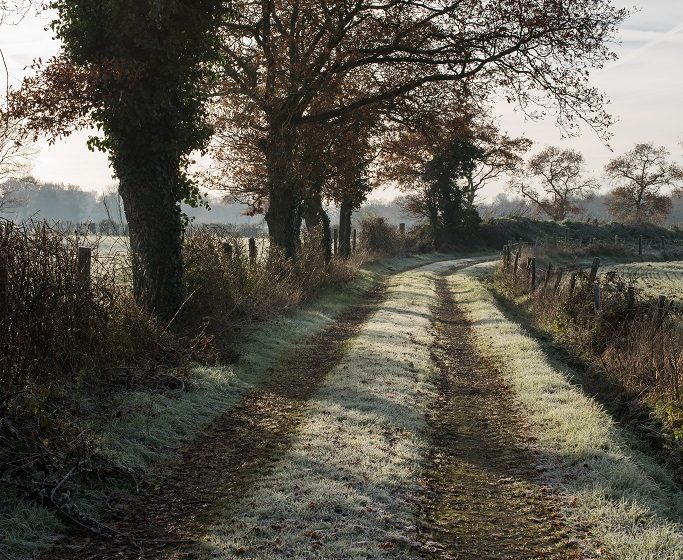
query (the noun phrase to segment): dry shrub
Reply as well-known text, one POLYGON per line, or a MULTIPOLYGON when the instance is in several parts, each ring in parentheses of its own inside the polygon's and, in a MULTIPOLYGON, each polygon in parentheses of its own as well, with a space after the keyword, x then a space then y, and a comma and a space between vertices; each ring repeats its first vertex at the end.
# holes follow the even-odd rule
POLYGON ((361 231, 360 246, 367 252, 381 257, 398 255, 402 252, 404 248, 402 239, 397 229, 391 225, 382 217, 371 215, 364 217, 360 225, 361 231))
POLYGON ((288 260, 276 247, 265 247, 264 241, 259 239, 257 259, 252 262, 249 257, 247 240, 238 237, 226 228, 213 226, 196 228, 187 234, 184 245, 185 276, 188 298, 183 311, 183 321, 195 328, 199 324, 206 326, 211 335, 225 334, 250 322, 264 320, 297 306, 325 288, 334 286, 339 287, 355 278, 361 258, 358 254, 347 260, 335 259, 329 265, 325 264, 320 231, 316 230, 304 234, 295 260, 288 260))
POLYGON ((1 297, 4 303, 0 320, 0 385, 6 393, 20 391, 33 384, 47 385, 72 379, 85 368, 94 366, 102 355, 112 306, 117 297, 117 286, 108 278, 97 275, 90 281, 79 274, 75 257, 79 240, 50 229, 44 224, 28 224, 21 227, 5 221, 0 228, 0 267, 4 269, 6 284, 1 297))
POLYGON ((204 325, 213 333, 219 332, 225 325, 235 308, 231 287, 231 277, 237 268, 236 263, 241 260, 238 255, 233 263, 227 254, 225 244, 232 241, 228 233, 217 228, 197 228, 188 232, 183 243, 184 277, 188 297, 182 310, 182 322, 185 328, 195 328, 204 325))
POLYGON ((90 278, 79 272, 76 257, 78 246, 89 244, 89 240, 65 233, 44 223, 18 225, 4 220, 0 225, 0 300, 2 307, 0 314, 0 482, 32 498, 61 508, 54 491, 65 473, 74 478, 89 472, 106 470, 106 462, 100 459, 91 433, 82 426, 81 399, 87 400, 93 387, 106 394, 100 403, 106 407, 115 385, 157 385, 160 366, 176 366, 184 358, 177 349, 183 347, 175 337, 135 304, 126 281, 126 257, 94 260, 90 278))
POLYGON ((111 484, 112 477, 122 480, 131 473, 121 473, 112 458, 98 453, 98 435, 87 419, 95 407, 101 417, 118 414, 116 393, 129 390, 162 391, 184 388, 183 367, 191 357, 205 359, 228 356, 230 332, 256 320, 264 320, 298 305, 326 287, 338 287, 356 277, 360 256, 325 265, 319 231, 304 236, 295 261, 286 260, 279 251, 261 249, 254 263, 250 260, 245 240, 221 227, 196 228, 188 232, 184 241, 185 277, 188 298, 171 325, 160 325, 134 302, 130 289, 127 256, 95 259, 90 281, 79 274, 76 261, 77 247, 90 241, 38 224, 16 225, 5 221, 0 228, 0 263, 4 263, 0 323, 0 494, 41 503, 80 525, 92 527, 93 521, 82 515, 69 491, 73 488, 111 484), (224 248, 232 247, 231 258, 224 248))
MULTIPOLYGON (((575 264, 564 267, 563 280, 555 292, 557 272, 545 286, 546 265, 537 260, 537 290, 531 294, 529 278, 524 266, 520 265, 518 272, 500 266, 495 273, 495 283, 497 290, 527 312, 536 326, 573 350, 572 354, 586 363, 609 400, 620 399, 633 403, 622 413, 637 424, 636 431, 648 441, 672 469, 677 479, 683 483, 683 337, 683 312, 672 301, 661 311, 657 300, 637 294, 634 302, 628 302, 629 279, 615 272, 600 275, 601 297, 601 311, 595 312, 588 270, 575 264), (569 284, 572 271, 577 273, 576 289, 570 294, 569 284), (653 416, 648 410, 656 411, 653 416)), ((526 264, 527 252, 520 261, 526 264)))
POLYGON ((542 327, 569 341, 599 359, 603 372, 619 382, 628 392, 679 400, 683 381, 683 314, 674 304, 667 305, 663 314, 659 312, 657 299, 639 296, 633 305, 628 305, 627 290, 632 281, 615 271, 600 275, 601 297, 601 311, 594 311, 592 286, 589 282, 589 270, 574 263, 555 269, 546 286, 545 281, 547 265, 537 257, 537 290, 531 294, 529 276, 526 267, 528 253, 523 251, 517 275, 512 266, 506 271, 501 265, 496 272, 496 285, 499 290, 525 307, 542 327), (570 280, 573 272, 577 275, 575 290, 570 293, 570 280), (561 282, 555 291, 560 271, 562 275, 561 282))

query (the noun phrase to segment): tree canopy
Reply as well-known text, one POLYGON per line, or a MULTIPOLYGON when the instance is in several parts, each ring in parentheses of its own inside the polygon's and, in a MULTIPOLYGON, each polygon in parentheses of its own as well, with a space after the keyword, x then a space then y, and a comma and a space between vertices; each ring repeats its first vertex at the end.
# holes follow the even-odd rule
POLYGON ((585 164, 583 155, 578 151, 570 149, 562 149, 552 146, 548 146, 530 159, 526 167, 526 176, 516 177, 510 184, 511 189, 534 204, 538 211, 544 213, 553 220, 560 221, 570 216, 580 213, 581 209, 577 203, 589 196, 598 188, 597 182, 591 178, 585 178, 585 164), (538 186, 534 186, 528 179, 536 182, 538 186))
POLYGON ((665 147, 657 147, 651 143, 640 143, 628 152, 610 161, 605 168, 605 172, 614 187, 608 198, 608 209, 615 218, 622 221, 634 223, 664 223, 672 208, 671 190, 683 186, 683 167, 670 161, 670 153, 665 147))

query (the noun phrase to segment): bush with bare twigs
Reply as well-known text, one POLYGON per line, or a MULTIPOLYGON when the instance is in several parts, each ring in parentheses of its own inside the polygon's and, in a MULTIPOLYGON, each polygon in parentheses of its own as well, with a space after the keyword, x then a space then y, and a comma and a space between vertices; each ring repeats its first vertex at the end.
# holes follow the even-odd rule
POLYGON ((531 289, 531 271, 526 268, 532 253, 524 251, 520 254, 518 271, 514 271, 514 251, 508 266, 502 265, 495 272, 494 286, 499 295, 526 315, 534 327, 548 334, 591 372, 591 389, 606 394, 610 405, 623 401, 621 413, 629 415, 628 422, 637 424, 636 431, 652 444, 673 471, 678 481, 683 483, 683 312, 680 303, 670 301, 662 307, 659 301, 635 290, 628 278, 611 271, 596 277, 600 287, 600 307, 596 311, 592 277, 588 269, 575 263, 554 268, 548 277, 548 261, 533 251, 537 261, 535 290, 531 289))

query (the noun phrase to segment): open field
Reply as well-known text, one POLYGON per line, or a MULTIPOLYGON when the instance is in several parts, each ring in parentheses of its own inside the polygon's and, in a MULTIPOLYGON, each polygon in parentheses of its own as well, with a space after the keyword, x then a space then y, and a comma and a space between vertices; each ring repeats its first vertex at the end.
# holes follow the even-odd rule
POLYGON ((617 271, 633 282, 636 287, 649 297, 656 297, 660 294, 683 303, 683 260, 673 262, 650 262, 615 265, 607 269, 617 271))

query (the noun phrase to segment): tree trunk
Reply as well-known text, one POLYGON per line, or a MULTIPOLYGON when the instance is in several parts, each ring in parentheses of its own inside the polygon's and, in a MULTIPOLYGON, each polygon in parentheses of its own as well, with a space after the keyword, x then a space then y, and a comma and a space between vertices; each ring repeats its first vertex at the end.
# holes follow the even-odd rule
POLYGON ((310 231, 317 227, 321 228, 321 241, 324 258, 326 265, 330 263, 332 258, 330 220, 322 205, 322 200, 320 195, 315 195, 306 199, 304 203, 304 217, 307 229, 310 231))
POLYGON ((443 242, 441 229, 438 212, 438 205, 434 195, 433 190, 430 186, 427 191, 427 203, 430 226, 432 234, 434 249, 439 250, 443 242))
POLYGON ((467 185, 466 205, 466 209, 471 210, 475 208, 476 192, 472 175, 472 171, 467 174, 467 181, 468 187, 467 185))
POLYGON ((441 191, 441 202, 443 221, 443 236, 446 243, 452 246, 457 242, 457 236, 459 228, 459 205, 454 196, 453 189, 449 183, 444 182, 441 191))
POLYGON ((125 154, 118 153, 114 165, 120 181, 119 191, 122 198, 129 229, 133 277, 134 298, 147 310, 164 321, 170 321, 183 303, 183 267, 181 250, 183 226, 179 201, 179 180, 178 173, 180 162, 171 157, 167 158, 166 165, 153 165, 161 159, 157 153, 151 154, 146 150, 130 151, 125 154))
POLYGON ((353 209, 353 205, 351 201, 347 199, 344 199, 341 204, 340 209, 339 234, 339 253, 341 257, 345 259, 349 257, 351 253, 351 220, 353 209))
POLYGON ((280 124, 282 120, 275 120, 271 124, 266 145, 266 162, 268 174, 268 186, 269 200, 265 218, 268 225, 270 238, 273 245, 283 250, 286 258, 295 258, 299 237, 298 228, 300 224, 301 201, 299 185, 294 167, 294 155, 296 144, 296 132, 290 125, 280 124))

